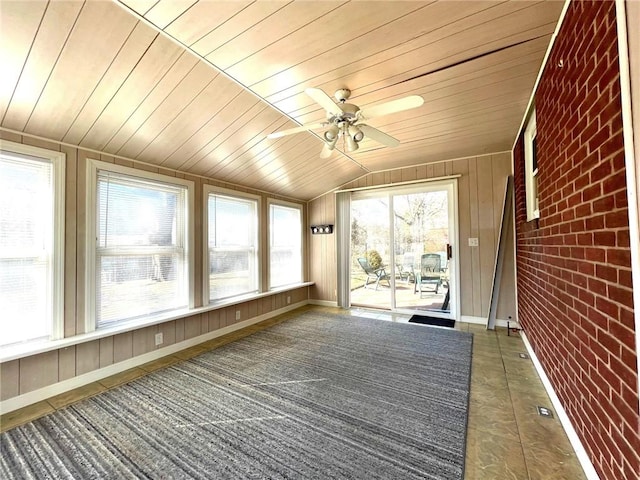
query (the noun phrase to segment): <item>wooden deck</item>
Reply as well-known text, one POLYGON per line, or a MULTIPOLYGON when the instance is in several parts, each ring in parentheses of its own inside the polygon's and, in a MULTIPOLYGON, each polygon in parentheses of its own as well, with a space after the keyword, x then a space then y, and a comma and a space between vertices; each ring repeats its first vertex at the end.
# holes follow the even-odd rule
MULTIPOLYGON (((430 310, 435 311, 442 312, 442 307, 447 291, 447 287, 443 285, 440 286, 437 294, 433 292, 414 293, 414 284, 396 280, 395 296, 396 298, 396 309, 430 310)), ((379 285, 377 289, 370 283, 366 288, 360 286, 351 290, 351 304, 355 306, 363 306, 381 309, 391 309, 391 290, 385 281, 379 285)))

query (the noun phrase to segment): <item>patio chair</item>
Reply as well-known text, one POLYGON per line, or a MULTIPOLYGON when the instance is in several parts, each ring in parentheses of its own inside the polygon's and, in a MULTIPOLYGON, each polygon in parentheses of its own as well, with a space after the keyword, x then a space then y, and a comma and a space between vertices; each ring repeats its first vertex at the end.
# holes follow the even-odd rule
POLYGON ((397 265, 398 274, 401 280, 404 280, 407 284, 411 281, 415 282, 414 258, 414 254, 405 254, 401 264, 397 265))
POLYGON ((436 253, 429 253, 421 255, 421 266, 420 273, 416 275, 416 280, 414 293, 418 291, 420 292, 420 298, 422 298, 423 293, 437 293, 442 280, 441 275, 441 256, 436 253), (425 290, 422 286, 433 285, 433 290, 425 290))
POLYGON ((357 258, 358 262, 367 275, 367 278, 364 287, 365 288, 371 283, 375 282, 375 289, 376 291, 381 280, 386 280, 390 285, 389 280, 389 276, 383 267, 375 269, 371 266, 366 258, 357 258))

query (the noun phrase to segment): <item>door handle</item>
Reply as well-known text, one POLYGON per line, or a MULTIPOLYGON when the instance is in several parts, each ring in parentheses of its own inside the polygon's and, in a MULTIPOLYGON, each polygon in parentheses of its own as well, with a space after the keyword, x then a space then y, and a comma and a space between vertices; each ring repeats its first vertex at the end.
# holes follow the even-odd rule
POLYGON ((452 257, 452 248, 451 244, 447 244, 447 259, 451 259, 452 257))

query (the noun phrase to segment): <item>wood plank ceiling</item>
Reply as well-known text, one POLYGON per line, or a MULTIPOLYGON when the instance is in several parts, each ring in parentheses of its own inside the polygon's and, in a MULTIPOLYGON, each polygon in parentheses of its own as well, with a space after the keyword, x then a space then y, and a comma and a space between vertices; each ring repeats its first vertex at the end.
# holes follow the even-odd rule
POLYGON ((303 200, 310 199, 369 172, 511 149, 545 51, 562 8, 562 1, 353 1, 245 1, 123 0, 118 3, 99 1, 0 1, 0 111, 1 127, 303 200), (318 135, 305 132, 273 140, 264 137, 275 131, 324 120, 325 112, 303 92, 308 87, 321 88, 330 95, 343 86, 352 89, 351 102, 363 108, 416 93, 426 100, 422 107, 367 121, 371 125, 400 140, 402 145, 390 149, 365 138, 358 151, 346 154, 341 146, 326 161, 318 157, 323 144, 318 135))

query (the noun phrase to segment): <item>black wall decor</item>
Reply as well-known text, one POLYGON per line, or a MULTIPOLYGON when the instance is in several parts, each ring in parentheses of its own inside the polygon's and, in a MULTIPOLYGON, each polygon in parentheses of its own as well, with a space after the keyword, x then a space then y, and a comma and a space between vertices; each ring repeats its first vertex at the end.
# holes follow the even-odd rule
POLYGON ((315 225, 317 226, 312 226, 310 227, 312 235, 313 234, 329 234, 333 233, 333 225, 315 225))

